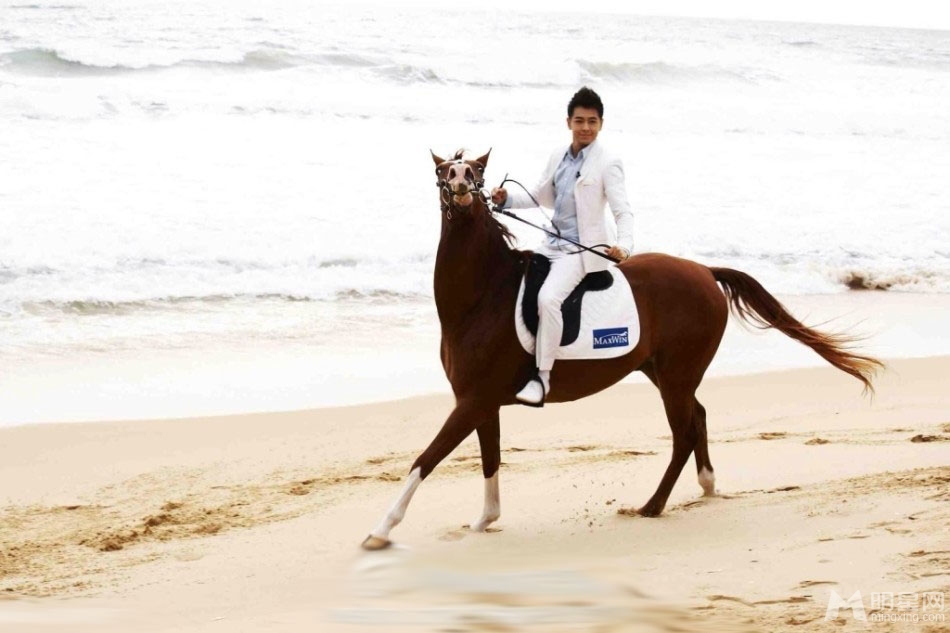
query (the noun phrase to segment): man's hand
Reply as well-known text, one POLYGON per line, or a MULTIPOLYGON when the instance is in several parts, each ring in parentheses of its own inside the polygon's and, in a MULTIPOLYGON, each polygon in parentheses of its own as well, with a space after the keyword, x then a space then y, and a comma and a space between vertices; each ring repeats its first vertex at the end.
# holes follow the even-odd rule
POLYGON ((628 258, 630 254, 627 250, 622 247, 616 245, 611 247, 606 254, 610 257, 621 262, 628 258))
POLYGON ((507 193, 506 189, 502 188, 493 188, 491 194, 492 202, 497 205, 503 205, 507 199, 507 193))

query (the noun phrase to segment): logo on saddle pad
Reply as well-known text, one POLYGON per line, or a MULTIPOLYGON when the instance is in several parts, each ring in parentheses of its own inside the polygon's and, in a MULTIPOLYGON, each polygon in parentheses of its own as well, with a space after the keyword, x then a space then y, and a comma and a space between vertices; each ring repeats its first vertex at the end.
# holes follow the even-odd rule
POLYGON ((593 349, 629 346, 629 335, 627 326, 619 328, 613 328, 597 329, 593 330, 593 349))

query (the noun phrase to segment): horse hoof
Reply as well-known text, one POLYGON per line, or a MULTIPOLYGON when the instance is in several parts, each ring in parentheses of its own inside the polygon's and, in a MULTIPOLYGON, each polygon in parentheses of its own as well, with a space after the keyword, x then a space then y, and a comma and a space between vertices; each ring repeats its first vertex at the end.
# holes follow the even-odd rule
POLYGON ((649 518, 653 518, 658 517, 661 513, 663 508, 658 508, 651 506, 647 505, 637 510, 637 514, 641 516, 649 518))
POLYGON ((472 524, 469 528, 472 532, 487 532, 489 526, 493 523, 499 519, 495 518, 493 519, 480 519, 472 524))
POLYGON ((362 542, 361 546, 364 550, 371 551, 376 551, 385 549, 392 545, 391 541, 387 539, 377 537, 371 534, 362 542))

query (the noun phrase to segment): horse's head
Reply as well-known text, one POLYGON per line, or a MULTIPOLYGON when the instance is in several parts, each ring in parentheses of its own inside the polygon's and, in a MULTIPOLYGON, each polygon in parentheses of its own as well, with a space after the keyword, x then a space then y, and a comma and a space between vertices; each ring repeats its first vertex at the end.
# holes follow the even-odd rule
POLYGON ((451 219, 453 212, 471 213, 476 197, 480 195, 480 191, 484 186, 484 175, 491 149, 483 156, 473 160, 464 160, 463 151, 459 150, 452 159, 444 159, 432 153, 432 157, 436 165, 437 187, 439 188, 442 211, 451 219))

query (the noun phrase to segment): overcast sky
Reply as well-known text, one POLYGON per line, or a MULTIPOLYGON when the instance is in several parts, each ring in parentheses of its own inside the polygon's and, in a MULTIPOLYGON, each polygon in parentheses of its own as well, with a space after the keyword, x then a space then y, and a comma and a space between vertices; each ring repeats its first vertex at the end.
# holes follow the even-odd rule
MULTIPOLYGON (((666 15, 831 23, 939 29, 950 29, 950 0, 868 0, 863 2, 850 0, 594 0, 467 0, 462 4, 448 0, 402 0, 399 5, 431 7, 435 11, 447 7, 470 6, 473 17, 487 10, 505 8, 516 11, 540 11, 617 13, 651 15, 666 15)), ((380 0, 362 0, 361 3, 381 4, 380 0)))

